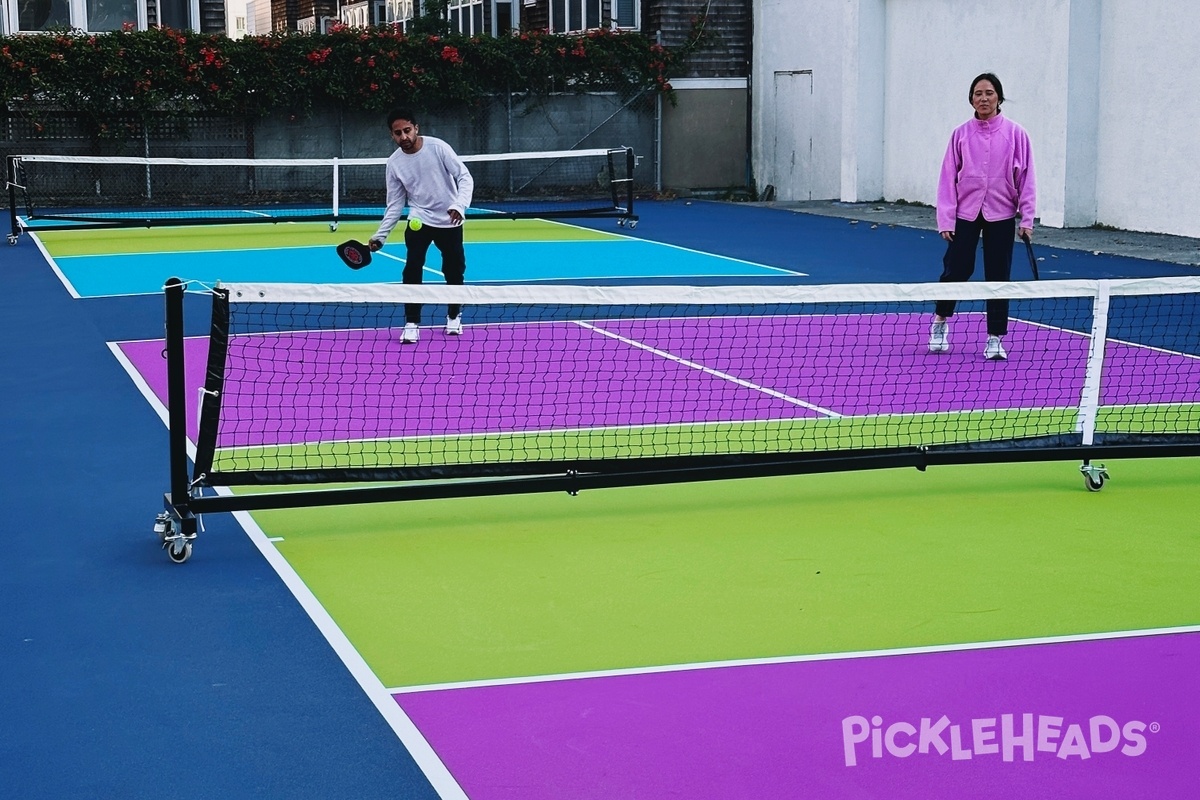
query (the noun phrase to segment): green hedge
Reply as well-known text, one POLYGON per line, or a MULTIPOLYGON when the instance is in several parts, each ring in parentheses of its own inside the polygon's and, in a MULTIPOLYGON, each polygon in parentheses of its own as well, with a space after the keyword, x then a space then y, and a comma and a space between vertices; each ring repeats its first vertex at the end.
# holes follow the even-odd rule
POLYGON ((38 108, 55 107, 74 114, 95 134, 106 135, 114 122, 178 116, 211 115, 258 117, 279 113, 302 117, 319 107, 338 106, 377 113, 402 104, 426 110, 482 104, 487 96, 512 92, 546 94, 557 91, 659 91, 671 97, 670 76, 676 73, 686 48, 666 49, 641 33, 598 30, 580 36, 529 32, 499 38, 428 34, 408 36, 386 29, 342 29, 326 34, 277 34, 240 38, 158 29, 93 34, 66 32, 0 37, 0 98, 11 111, 35 115, 38 108))

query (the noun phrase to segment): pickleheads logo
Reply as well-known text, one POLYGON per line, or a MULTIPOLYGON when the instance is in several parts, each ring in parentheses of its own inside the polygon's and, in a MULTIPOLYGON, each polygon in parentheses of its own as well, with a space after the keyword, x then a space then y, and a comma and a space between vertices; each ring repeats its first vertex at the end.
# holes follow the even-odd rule
POLYGON ((881 716, 847 716, 841 722, 845 765, 854 768, 862 758, 903 758, 926 755, 949 758, 956 761, 998 756, 1005 762, 1034 761, 1036 756, 1086 760, 1095 755, 1115 753, 1128 757, 1138 757, 1147 751, 1147 733, 1158 733, 1158 724, 1132 720, 1122 723, 1107 715, 1097 715, 1081 721, 1067 721, 1064 717, 1025 713, 1020 715, 1004 714, 997 718, 974 718, 958 724, 944 714, 940 718, 922 717, 918 722, 898 721, 886 723, 881 716))

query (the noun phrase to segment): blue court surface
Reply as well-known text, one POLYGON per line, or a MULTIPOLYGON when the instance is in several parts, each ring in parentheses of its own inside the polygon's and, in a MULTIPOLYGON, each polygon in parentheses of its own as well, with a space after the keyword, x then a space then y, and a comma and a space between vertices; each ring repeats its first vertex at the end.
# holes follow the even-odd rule
MULTIPOLYGON (((430 753, 406 749, 379 698, 368 695, 343 643, 327 639, 330 620, 302 602, 270 561, 274 547, 245 533, 246 515, 214 514, 206 517, 196 558, 185 566, 172 565, 158 548, 150 526, 168 487, 167 430, 111 351, 109 342, 163 337, 162 282, 173 276, 205 281, 361 281, 399 280, 401 247, 393 242, 368 270, 351 274, 322 247, 273 251, 271 260, 247 251, 58 256, 53 266, 28 234, 4 252, 1 268, 9 283, 0 301, 5 343, 0 355, 4 419, 0 470, 0 758, 0 798, 356 798, 435 798, 437 791, 419 767, 430 753)), ((620 236, 605 243, 471 243, 467 281, 900 283, 937 280, 944 245, 935 233, 739 205, 676 201, 644 203, 636 230, 618 232, 611 219, 579 224, 620 236)), ((1044 278, 1178 275, 1178 265, 1041 248, 1044 278)), ((203 297, 188 300, 192 332, 203 333, 203 297)), ((819 797, 821 787, 799 786, 794 797, 819 797)), ((1193 751, 1175 765, 1194 771, 1198 764, 1193 751)), ((1021 707, 1006 711, 1054 714, 1054 709, 1021 707)), ((1114 493, 1091 499, 1113 503, 1114 493)))

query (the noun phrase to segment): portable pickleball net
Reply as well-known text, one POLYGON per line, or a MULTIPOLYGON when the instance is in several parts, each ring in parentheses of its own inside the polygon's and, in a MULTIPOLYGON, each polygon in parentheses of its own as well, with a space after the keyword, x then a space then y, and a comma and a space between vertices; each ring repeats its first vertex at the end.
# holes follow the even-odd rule
MULTIPOLYGON (((36 154, 5 157, 12 242, 26 229, 39 227, 68 228, 131 227, 325 221, 335 230, 340 221, 380 219, 385 207, 384 157, 303 159, 227 158, 216 159, 36 154)), ((497 218, 615 218, 619 225, 635 227, 635 175, 639 161, 628 147, 462 155, 476 185, 470 213, 497 218)))
POLYGON ((1079 460, 1086 488, 1099 491, 1108 475, 1099 458, 1194 455, 1200 451, 1200 277, 1127 280, 799 286, 363 285, 233 284, 205 290, 173 279, 166 288, 167 395, 171 446, 170 488, 156 526, 173 561, 187 560, 202 512, 560 491, 799 473, 1007 461, 1079 460), (405 303, 422 303, 426 322, 443 317, 446 303, 466 305, 464 334, 451 337, 428 323, 417 345, 400 343, 405 303), (1008 360, 984 359, 986 299, 1009 299, 1008 360), (183 336, 184 294, 192 288, 211 297, 211 326, 207 336, 183 336), (929 352, 929 327, 935 299, 957 299, 948 352, 929 352))

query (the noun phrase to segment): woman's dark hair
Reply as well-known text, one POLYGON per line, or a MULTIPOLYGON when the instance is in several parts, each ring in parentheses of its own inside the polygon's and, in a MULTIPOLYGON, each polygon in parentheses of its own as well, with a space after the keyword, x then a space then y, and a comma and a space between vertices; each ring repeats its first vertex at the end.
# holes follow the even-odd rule
POLYGON ((1004 94, 1001 82, 995 74, 991 73, 982 73, 973 80, 968 95, 968 102, 972 104, 974 90, 979 82, 985 80, 989 81, 995 89, 998 98, 997 107, 1004 102, 1004 94))

